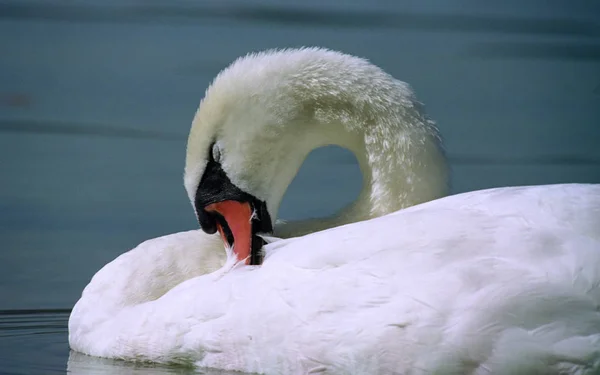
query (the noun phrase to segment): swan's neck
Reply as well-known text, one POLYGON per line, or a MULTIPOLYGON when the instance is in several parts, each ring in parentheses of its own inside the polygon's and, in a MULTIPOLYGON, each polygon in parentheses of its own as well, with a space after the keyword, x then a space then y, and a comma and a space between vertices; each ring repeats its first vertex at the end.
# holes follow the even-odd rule
POLYGON ((293 237, 349 223, 356 222, 380 216, 411 206, 445 196, 449 189, 449 170, 437 129, 417 108, 410 113, 402 113, 402 118, 381 119, 362 134, 355 131, 358 127, 350 127, 346 124, 329 125, 326 131, 321 133, 313 145, 303 152, 302 162, 312 149, 328 144, 334 144, 348 149, 353 152, 357 159, 363 176, 363 186, 358 198, 352 203, 333 216, 291 222, 275 226, 275 235, 283 237, 293 237))

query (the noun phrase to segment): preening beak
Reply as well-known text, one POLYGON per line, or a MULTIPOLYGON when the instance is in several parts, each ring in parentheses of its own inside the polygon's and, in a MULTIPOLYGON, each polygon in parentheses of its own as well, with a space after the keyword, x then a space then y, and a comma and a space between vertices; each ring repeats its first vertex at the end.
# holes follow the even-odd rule
POLYGON ((256 234, 260 233, 271 234, 273 229, 271 219, 267 209, 266 203, 249 194, 244 192, 232 183, 218 162, 210 159, 196 191, 195 202, 195 207, 199 223, 203 231, 209 234, 213 234, 218 230, 226 246, 232 247, 239 260, 251 265, 258 265, 262 263, 262 247, 264 243, 263 239, 256 234))

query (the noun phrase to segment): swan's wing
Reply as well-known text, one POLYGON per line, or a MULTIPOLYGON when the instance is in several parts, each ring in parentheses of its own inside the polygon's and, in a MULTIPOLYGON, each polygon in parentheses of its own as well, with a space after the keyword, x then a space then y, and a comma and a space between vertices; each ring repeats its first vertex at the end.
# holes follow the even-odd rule
POLYGON ((232 272, 216 283, 202 286, 211 290, 205 303, 220 301, 204 311, 212 311, 212 320, 194 327, 188 338, 210 338, 209 350, 198 363, 203 365, 257 371, 274 370, 280 372, 319 370, 343 373, 429 373, 439 371, 461 373, 571 373, 600 370, 600 232, 600 185, 556 185, 499 189, 469 193, 434 201, 384 217, 267 245, 267 257, 261 269, 242 268, 232 272))
MULTIPOLYGON (((304 267, 320 269, 347 263, 352 263, 383 252, 391 252, 404 259, 414 253, 424 256, 435 256, 440 253, 457 261, 468 260, 478 255, 508 257, 521 261, 543 258, 545 249, 552 249, 555 241, 560 249, 561 243, 577 237, 587 237, 600 242, 600 185, 584 184, 553 185, 491 189, 454 195, 401 210, 386 216, 333 228, 301 237, 276 242, 265 247, 268 261, 264 264, 279 267, 285 261, 304 267)), ((540 267, 536 262, 528 263, 534 268, 540 267)))
POLYGON ((266 246, 267 257, 262 267, 236 267, 187 280, 154 301, 121 310, 118 317, 102 324, 88 339, 95 343, 90 354, 161 361, 187 361, 203 366, 259 372, 287 373, 313 371, 349 373, 429 373, 437 371, 459 373, 502 373, 525 369, 527 373, 548 373, 580 369, 581 373, 599 366, 600 346, 600 241, 594 229, 600 221, 600 187, 579 185, 492 190, 445 198, 373 220, 352 224, 299 238, 277 241, 266 246))

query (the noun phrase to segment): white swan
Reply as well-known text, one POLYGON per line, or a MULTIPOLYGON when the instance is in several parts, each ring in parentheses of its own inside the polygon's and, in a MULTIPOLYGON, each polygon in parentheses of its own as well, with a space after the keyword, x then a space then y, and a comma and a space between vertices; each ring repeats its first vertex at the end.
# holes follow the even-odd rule
POLYGON ((425 116, 407 86, 361 59, 317 48, 260 53, 241 58, 215 78, 199 108, 190 132, 186 162, 185 185, 203 229, 211 234, 218 229, 225 243, 233 246, 227 261, 220 238, 197 231, 179 233, 147 241, 103 267, 91 280, 73 310, 69 323, 70 348, 94 356, 173 363, 261 373, 454 374, 593 374, 600 370, 600 186, 579 184, 493 189, 445 197, 448 173, 436 128, 425 116), (357 201, 335 217, 278 227, 274 234, 285 237, 314 233, 265 244, 262 266, 244 265, 262 262, 258 233, 271 230, 283 194, 307 154, 316 147, 335 143, 355 152, 364 176, 364 188, 357 201))

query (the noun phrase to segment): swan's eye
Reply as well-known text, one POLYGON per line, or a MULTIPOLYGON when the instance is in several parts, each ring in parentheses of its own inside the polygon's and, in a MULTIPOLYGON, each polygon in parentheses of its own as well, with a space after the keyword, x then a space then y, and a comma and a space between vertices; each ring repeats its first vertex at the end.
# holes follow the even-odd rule
POLYGON ((219 163, 221 158, 221 153, 220 149, 216 143, 213 143, 212 150, 212 158, 215 162, 219 163))

